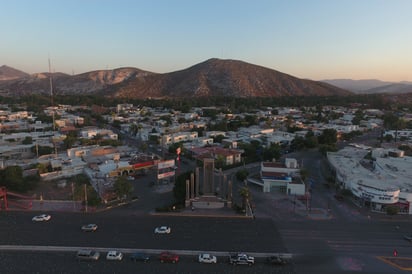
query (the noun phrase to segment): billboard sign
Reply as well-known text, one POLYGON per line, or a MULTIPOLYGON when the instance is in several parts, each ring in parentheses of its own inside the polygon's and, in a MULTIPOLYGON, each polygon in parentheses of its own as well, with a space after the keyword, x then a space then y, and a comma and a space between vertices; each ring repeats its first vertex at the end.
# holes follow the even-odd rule
POLYGON ((175 170, 164 173, 159 173, 157 176, 157 177, 159 180, 162 179, 168 178, 173 176, 175 175, 175 171, 173 171, 175 170))
POLYGON ((175 165, 175 161, 173 158, 172 160, 168 160, 161 162, 158 163, 158 169, 162 169, 174 167, 175 165))

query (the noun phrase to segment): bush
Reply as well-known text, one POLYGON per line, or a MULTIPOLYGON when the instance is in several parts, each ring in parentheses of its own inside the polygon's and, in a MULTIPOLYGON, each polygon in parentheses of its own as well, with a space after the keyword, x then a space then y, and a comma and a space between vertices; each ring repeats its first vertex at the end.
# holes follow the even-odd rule
POLYGON ((395 215, 399 213, 399 207, 393 206, 388 206, 386 209, 387 216, 388 215, 395 215))

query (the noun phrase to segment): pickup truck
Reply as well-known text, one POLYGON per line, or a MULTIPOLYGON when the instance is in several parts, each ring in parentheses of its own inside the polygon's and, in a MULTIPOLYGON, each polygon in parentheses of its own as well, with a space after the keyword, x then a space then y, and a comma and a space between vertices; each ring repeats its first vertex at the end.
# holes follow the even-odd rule
POLYGON ((250 266, 254 264, 254 257, 248 255, 244 253, 238 253, 236 254, 231 254, 229 257, 229 263, 235 265, 248 265, 250 266))

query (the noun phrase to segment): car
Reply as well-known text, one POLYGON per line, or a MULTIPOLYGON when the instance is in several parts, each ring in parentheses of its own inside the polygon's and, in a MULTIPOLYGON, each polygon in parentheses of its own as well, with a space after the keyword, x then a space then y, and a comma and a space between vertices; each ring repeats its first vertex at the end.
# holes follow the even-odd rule
POLYGON ((37 222, 49 221, 51 218, 51 216, 47 214, 40 214, 42 215, 34 216, 32 219, 32 221, 37 222))
POLYGON ((135 252, 137 253, 133 253, 130 257, 131 260, 136 262, 139 261, 145 262, 145 263, 149 261, 150 259, 150 258, 147 254, 143 253, 135 252))
POLYGON ((83 225, 81 228, 82 231, 89 232, 95 232, 97 230, 98 226, 95 224, 86 224, 88 225, 83 225))
POLYGON ((339 194, 335 194, 334 197, 337 201, 343 201, 344 199, 343 195, 339 194))
POLYGON ((216 256, 214 256, 208 253, 200 253, 198 257, 198 261, 201 263, 217 263, 217 259, 216 256))
POLYGON ((231 254, 229 257, 229 263, 233 265, 247 265, 251 266, 254 265, 255 261, 253 256, 249 256, 248 254, 244 253, 238 253, 236 254, 231 254))
POLYGON ((170 234, 171 232, 171 228, 166 226, 159 226, 161 227, 156 227, 154 231, 155 234, 170 234))
POLYGON ((267 264, 276 265, 285 265, 289 262, 284 258, 283 258, 280 256, 271 256, 266 258, 266 262, 267 264))
POLYGON ((108 260, 116 260, 121 261, 123 258, 123 254, 121 252, 112 250, 107 253, 106 258, 108 260))
POLYGON ((159 258, 161 263, 168 262, 173 263, 177 263, 179 260, 179 256, 176 254, 169 252, 166 251, 161 253, 159 258))
POLYGON ((404 235, 403 238, 408 241, 411 242, 412 242, 412 234, 407 234, 409 235, 404 235))
POLYGON ((100 253, 96 251, 92 250, 84 249, 86 250, 80 250, 78 251, 76 256, 78 260, 98 260, 100 256, 100 253))

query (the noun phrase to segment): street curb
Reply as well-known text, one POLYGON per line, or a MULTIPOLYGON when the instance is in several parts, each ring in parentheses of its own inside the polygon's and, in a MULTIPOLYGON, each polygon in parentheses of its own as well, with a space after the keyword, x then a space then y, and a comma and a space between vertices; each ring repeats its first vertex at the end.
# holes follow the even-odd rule
POLYGON ((218 214, 212 214, 204 213, 206 214, 187 213, 170 213, 154 212, 150 212, 149 215, 156 216, 164 216, 183 217, 202 217, 221 218, 227 218, 246 219, 253 219, 253 216, 230 215, 218 214))

